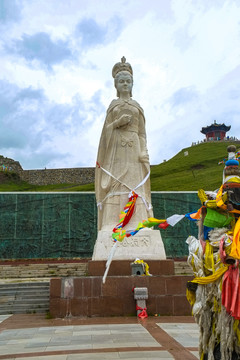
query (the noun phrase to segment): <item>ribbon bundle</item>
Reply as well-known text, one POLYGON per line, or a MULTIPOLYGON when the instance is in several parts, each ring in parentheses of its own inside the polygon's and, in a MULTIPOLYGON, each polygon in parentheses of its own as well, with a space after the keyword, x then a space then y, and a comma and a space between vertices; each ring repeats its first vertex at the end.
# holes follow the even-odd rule
POLYGON ((124 209, 121 213, 119 217, 120 217, 120 222, 114 227, 112 236, 115 242, 116 241, 121 241, 125 238, 123 237, 127 236, 125 229, 123 232, 122 228, 126 225, 127 225, 131 218, 132 217, 138 195, 133 191, 130 194, 128 203, 125 205, 124 209))
POLYGON ((142 319, 147 318, 148 316, 146 307, 144 308, 139 307, 141 306, 136 305, 136 309, 137 311, 141 311, 138 315, 139 318, 142 319))

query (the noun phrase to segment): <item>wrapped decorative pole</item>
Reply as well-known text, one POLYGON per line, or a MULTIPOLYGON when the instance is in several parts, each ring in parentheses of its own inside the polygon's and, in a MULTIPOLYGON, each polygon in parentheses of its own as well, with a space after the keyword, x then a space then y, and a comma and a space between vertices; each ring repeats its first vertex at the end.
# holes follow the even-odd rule
POLYGON ((200 328, 199 351, 201 360, 231 360, 240 359, 240 329, 239 325, 240 315, 240 295, 239 272, 240 248, 240 185, 239 152, 236 152, 236 147, 231 145, 228 149, 228 159, 220 163, 225 163, 222 186, 214 192, 199 190, 198 195, 202 205, 198 222, 199 230, 198 239, 192 236, 187 239, 189 250, 188 263, 192 267, 195 277, 187 286, 187 297, 192 307, 192 312, 200 328))

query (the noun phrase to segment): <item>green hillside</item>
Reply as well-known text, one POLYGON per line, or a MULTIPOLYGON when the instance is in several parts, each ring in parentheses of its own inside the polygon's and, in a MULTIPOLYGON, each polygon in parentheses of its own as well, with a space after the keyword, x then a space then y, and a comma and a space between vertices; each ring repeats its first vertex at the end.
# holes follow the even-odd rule
POLYGON ((234 144, 239 150, 240 146, 240 142, 209 142, 207 143, 202 143, 182 150, 170 160, 158 165, 152 167, 151 174, 151 187, 152 191, 196 191, 200 188, 207 190, 213 190, 218 189, 222 181, 222 176, 224 165, 218 165, 218 162, 227 157, 227 145, 234 144), (189 152, 187 156, 183 156, 185 152, 189 152))
POLYGON ((77 184, 65 184, 45 185, 43 186, 33 185, 21 180, 18 174, 14 172, 0 171, 0 192, 14 192, 19 191, 28 192, 37 192, 44 191, 42 192, 69 191, 94 191, 94 184, 79 185, 77 184))
MULTIPOLYGON (((200 188, 207 190, 214 190, 218 188, 222 181, 223 164, 218 165, 218 162, 227 157, 227 146, 234 143, 239 150, 240 148, 240 142, 208 142, 193 146, 182 150, 171 159, 163 163, 151 167, 151 191, 196 191, 200 188), (184 155, 185 152, 189 152, 187 156, 184 155)), ((87 191, 94 191, 94 184, 81 185, 75 184, 62 184, 42 186, 31 185, 20 180, 18 174, 0 173, 0 191, 87 191)))

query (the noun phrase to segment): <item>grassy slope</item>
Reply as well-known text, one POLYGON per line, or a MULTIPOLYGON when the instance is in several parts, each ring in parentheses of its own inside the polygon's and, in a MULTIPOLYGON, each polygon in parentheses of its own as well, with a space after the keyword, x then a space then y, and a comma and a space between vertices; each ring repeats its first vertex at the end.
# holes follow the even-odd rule
POLYGON ((60 191, 58 192, 85 191, 94 191, 94 184, 79 185, 73 184, 64 184, 46 185, 42 186, 32 185, 26 182, 20 180, 16 182, 13 181, 9 181, 5 183, 0 184, 0 192, 13 192, 18 191, 29 192, 27 191, 36 192, 53 192, 60 191))
MULTIPOLYGON (((211 143, 204 143, 181 150, 178 154, 168 161, 164 163, 152 167, 151 176, 151 187, 152 191, 186 191, 197 190, 200 188, 211 190, 217 189, 222 181, 222 174, 224 166, 223 164, 219 165, 217 163, 227 157, 227 147, 231 143, 221 142, 213 142, 211 143), (184 151, 188 151, 189 156, 184 156, 184 151)), ((239 143, 235 143, 238 150, 240 146, 239 143)))
MULTIPOLYGON (((222 174, 224 165, 218 165, 218 162, 227 157, 227 147, 231 143, 221 142, 213 142, 211 143, 204 143, 184 149, 171 159, 168 161, 161 164, 152 166, 151 171, 151 187, 152 191, 186 191, 197 190, 200 188, 207 190, 213 190, 218 188, 222 181, 222 174), (184 156, 184 151, 188 151, 189 156, 184 156)), ((8 178, 5 182, 0 184, 0 191, 86 191, 94 191, 94 184, 81 185, 73 184, 62 184, 42 186, 34 186, 14 178, 8 178)), ((235 143, 238 150, 240 147, 240 143, 235 143)))

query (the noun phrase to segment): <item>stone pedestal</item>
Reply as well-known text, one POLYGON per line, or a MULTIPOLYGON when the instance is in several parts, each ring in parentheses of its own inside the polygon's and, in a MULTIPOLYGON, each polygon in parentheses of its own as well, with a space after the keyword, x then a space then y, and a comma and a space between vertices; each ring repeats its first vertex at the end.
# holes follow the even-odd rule
MULTIPOLYGON (((162 275, 175 275, 174 262, 172 259, 166 259, 164 260, 147 260, 147 264, 149 265, 149 271, 153 276, 162 275)), ((112 260, 107 279, 112 276, 132 276, 131 260, 112 260)), ((106 260, 99 260, 97 261, 93 260, 89 260, 88 265, 88 276, 103 276, 106 268, 106 260)))
MULTIPOLYGON (((118 243, 116 251, 114 255, 113 260, 134 260, 138 258, 142 260, 162 260, 166 259, 165 251, 160 232, 161 231, 149 229, 144 229, 139 231, 136 235, 126 238, 120 243, 118 243)), ((98 232, 98 236, 95 245, 92 260, 107 260, 114 243, 112 237, 112 231, 108 230, 102 230, 98 232)))
MULTIPOLYGON (((60 278, 52 278, 50 281, 50 303, 49 308, 51 316, 58 318, 63 318, 70 315, 74 316, 94 317, 119 316, 136 316, 136 305, 132 289, 138 287, 144 287, 148 289, 147 311, 149 316, 155 314, 173 316, 180 316, 191 315, 191 308, 186 297, 186 283, 192 280, 193 276, 169 275, 163 275, 155 276, 108 276, 104 285, 102 282, 102 276, 86 276, 73 278, 73 297, 65 296, 63 291, 64 281, 60 278)), ((167 260, 163 260, 156 263, 166 262, 169 265, 167 260)), ((150 270, 154 268, 150 262, 149 262, 150 270)), ((127 265, 130 273, 130 264, 127 265)))

